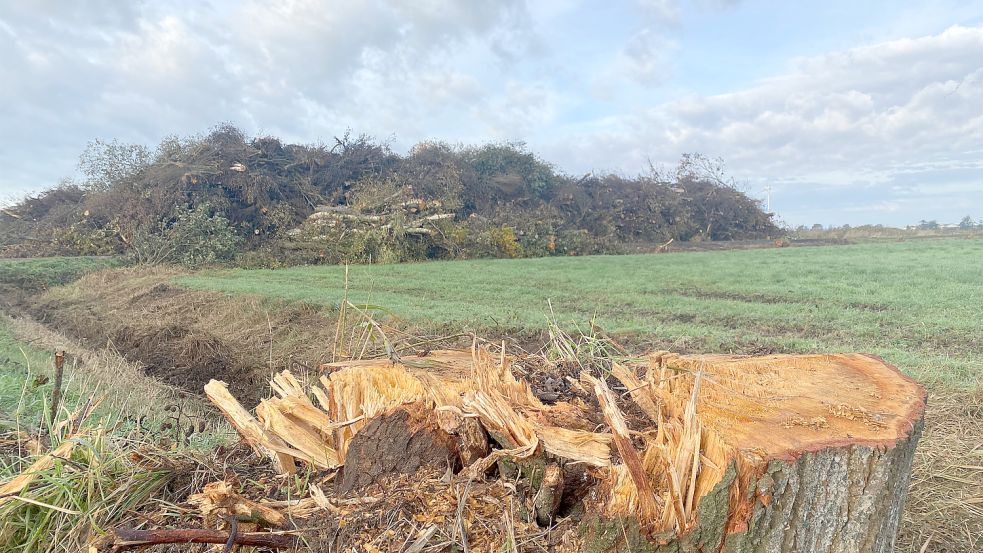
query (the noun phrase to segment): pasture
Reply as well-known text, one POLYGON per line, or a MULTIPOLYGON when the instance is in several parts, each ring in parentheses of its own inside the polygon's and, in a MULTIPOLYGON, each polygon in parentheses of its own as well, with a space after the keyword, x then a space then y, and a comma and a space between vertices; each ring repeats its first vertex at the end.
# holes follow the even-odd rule
POLYGON ((316 266, 269 270, 212 270, 177 279, 180 285, 237 294, 246 294, 336 306, 347 293, 352 301, 380 306, 393 316, 409 324, 439 324, 493 334, 534 333, 545 329, 551 306, 558 323, 586 329, 592 319, 605 332, 640 345, 684 351, 741 353, 862 351, 882 356, 922 382, 967 390, 980 384, 983 362, 983 240, 956 239, 833 246, 643 255, 460 261, 348 267, 347 286, 344 266, 316 266))
MULTIPOLYGON (((79 275, 111 266, 110 259, 0 260, 0 285, 27 293, 50 289, 18 303, 34 302, 32 312, 45 320, 110 332, 116 339, 130 335, 135 349, 146 327, 186 328, 188 339, 207 336, 210 343, 235 353, 244 370, 252 367, 265 375, 273 363, 329 351, 338 307, 345 299, 370 306, 386 324, 411 334, 448 335, 470 330, 486 338, 512 338, 524 347, 542 345, 551 320, 571 331, 591 331, 591 323, 633 351, 669 349, 674 351, 747 354, 858 351, 878 354, 927 386, 929 395, 924 434, 915 455, 911 484, 897 549, 901 551, 965 551, 978 549, 981 532, 983 429, 983 322, 983 239, 953 239, 879 242, 851 245, 639 255, 460 261, 391 265, 297 267, 273 270, 215 269, 193 272, 170 268, 116 269, 61 287, 55 286, 79 275)), ((34 378, 50 366, 50 351, 71 343, 71 337, 53 339, 41 324, 6 319, 0 327, 0 422, 14 428, 42 420, 50 384, 34 378)), ((160 395, 159 385, 127 368, 112 350, 90 367, 105 367, 106 382, 128 373, 127 393, 140 386, 139 398, 160 395)), ((224 431, 195 437, 195 442, 212 443, 225 435, 224 431)), ((161 401, 145 401, 144 408, 160 411, 161 401)), ((179 353, 182 342, 159 344, 179 353)))

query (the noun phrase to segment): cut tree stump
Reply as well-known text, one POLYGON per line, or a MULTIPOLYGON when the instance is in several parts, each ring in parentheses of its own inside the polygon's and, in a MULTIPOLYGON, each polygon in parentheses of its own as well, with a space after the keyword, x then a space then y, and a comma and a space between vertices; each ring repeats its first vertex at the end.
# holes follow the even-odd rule
MULTIPOLYGON (((580 531, 564 538, 565 547, 587 552, 780 551, 840 552, 892 550, 908 487, 913 453, 921 432, 926 398, 922 387, 879 358, 861 354, 744 357, 709 355, 685 356, 662 352, 625 364, 613 363, 610 373, 582 374, 569 393, 548 406, 539 401, 528 383, 512 374, 510 358, 476 347, 471 351, 436 351, 423 358, 356 361, 325 365, 326 375, 306 393, 287 372, 275 377, 272 390, 280 397, 265 401, 258 413, 265 433, 251 431, 251 424, 236 424, 254 446, 268 452, 289 452, 299 461, 319 466, 344 464, 340 488, 353 492, 383 473, 411 471, 426 464, 460 465, 466 479, 483 478, 498 463, 505 478, 524 480, 533 517, 543 524, 573 516, 580 531), (563 473, 573 468, 590 475, 564 490, 563 473), (578 505, 557 513, 561 501, 578 505)), ((224 412, 243 414, 224 397, 224 412)))
MULTIPOLYGON (((913 455, 922 429, 926 395, 922 387, 879 358, 861 354, 748 357, 655 355, 647 368, 647 386, 666 409, 667 420, 690 424, 688 408, 695 404, 695 420, 700 432, 700 468, 684 498, 685 521, 656 541, 683 551, 831 551, 892 551, 907 492, 913 455)), ((636 551, 660 551, 644 533, 645 523, 619 507, 593 520, 587 533, 587 552, 626 548, 636 551), (627 518, 631 531, 625 532, 621 525, 627 518), (619 510, 628 517, 609 517, 619 510)), ((668 473, 685 472, 684 467, 670 464, 668 473)))

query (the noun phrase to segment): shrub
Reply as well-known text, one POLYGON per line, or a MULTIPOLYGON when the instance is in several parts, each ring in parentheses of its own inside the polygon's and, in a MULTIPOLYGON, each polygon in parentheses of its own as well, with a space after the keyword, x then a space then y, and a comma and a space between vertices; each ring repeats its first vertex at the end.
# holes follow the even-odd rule
POLYGON ((53 243, 71 253, 84 256, 95 255, 115 255, 123 251, 125 244, 121 238, 119 223, 116 219, 102 226, 94 225, 90 220, 82 219, 61 230, 56 230, 53 237, 53 243))
POLYGON ((139 231, 132 241, 130 253, 138 263, 153 264, 168 262, 181 264, 190 267, 196 267, 232 259, 238 251, 242 241, 236 234, 222 213, 214 211, 209 204, 201 204, 193 208, 189 207, 176 209, 170 219, 161 221, 157 227, 139 231))
POLYGON ((504 226, 490 229, 488 235, 491 245, 499 256, 513 258, 520 257, 523 252, 515 232, 511 227, 504 226))

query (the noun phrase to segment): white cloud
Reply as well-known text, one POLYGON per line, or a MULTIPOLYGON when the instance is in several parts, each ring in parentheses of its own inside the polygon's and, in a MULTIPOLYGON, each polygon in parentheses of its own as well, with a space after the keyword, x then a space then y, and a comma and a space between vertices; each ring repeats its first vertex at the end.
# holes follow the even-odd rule
MULTIPOLYGON (((853 186, 860 183, 885 185, 903 173, 916 173, 942 180, 948 168, 972 169, 976 185, 983 192, 983 39, 983 28, 952 27, 937 35, 886 42, 795 61, 791 72, 764 80, 748 89, 712 96, 690 96, 608 121, 603 129, 589 129, 573 139, 583 144, 571 158, 581 160, 580 167, 642 167, 649 156, 667 163, 682 152, 702 152, 723 157, 737 176, 787 189, 815 184, 853 186)), ((888 199, 877 205, 892 205, 888 199)))

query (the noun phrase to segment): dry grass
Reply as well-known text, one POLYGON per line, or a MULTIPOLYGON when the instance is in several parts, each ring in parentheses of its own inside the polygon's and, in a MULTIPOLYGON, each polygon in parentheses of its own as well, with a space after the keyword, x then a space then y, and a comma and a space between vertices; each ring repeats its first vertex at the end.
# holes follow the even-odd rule
POLYGON ((330 347, 334 332, 333 323, 322 315, 323 309, 256 298, 233 297, 207 292, 188 292, 167 283, 180 272, 173 269, 155 268, 151 269, 126 269, 89 275, 73 285, 49 291, 32 311, 60 331, 81 337, 91 348, 110 344, 130 359, 140 360, 146 372, 164 382, 197 393, 212 377, 229 381, 235 394, 257 399, 271 373, 300 366, 312 367, 330 360, 330 347))
POLYGON ((924 433, 915 455, 911 486, 897 546, 898 552, 918 552, 922 551, 962 553, 983 550, 983 387, 971 392, 955 392, 943 390, 932 390, 929 395, 924 433))
MULTIPOLYGON (((144 435, 165 436, 177 442, 187 442, 193 435, 204 436, 209 443, 235 435, 213 407, 201 397, 147 376, 140 364, 127 361, 122 355, 110 348, 95 350, 87 348, 73 340, 25 317, 15 319, 7 318, 3 320, 15 337, 30 343, 34 349, 51 352, 66 351, 70 360, 66 374, 65 390, 80 390, 106 396, 100 410, 114 416, 133 439, 144 435)), ((31 368, 33 374, 51 376, 52 362, 31 368)))

